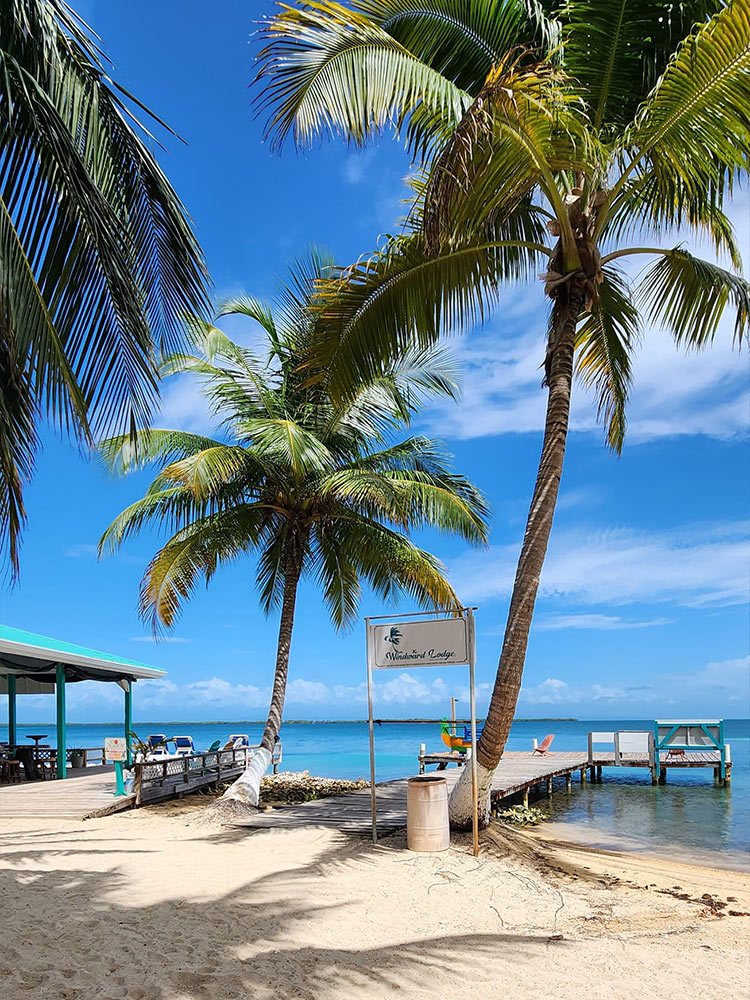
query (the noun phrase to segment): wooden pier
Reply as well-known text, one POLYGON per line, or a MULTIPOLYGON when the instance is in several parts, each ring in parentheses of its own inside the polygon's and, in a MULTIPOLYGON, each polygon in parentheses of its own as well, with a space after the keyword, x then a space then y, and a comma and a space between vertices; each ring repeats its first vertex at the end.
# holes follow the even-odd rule
MULTIPOLYGON (((182 757, 169 757, 159 761, 150 761, 133 764, 135 805, 139 806, 176 797, 181 797, 200 788, 216 786, 222 782, 232 781, 241 775, 245 768, 250 747, 187 755, 182 757)), ((278 766, 274 762, 274 772, 278 766)))
MULTIPOLYGON (((51 817, 85 819, 186 795, 200 788, 216 787, 219 783, 233 781, 244 771, 249 748, 244 747, 133 764, 133 791, 125 795, 115 795, 116 786, 114 768, 107 766, 71 769, 64 780, 25 781, 0 786, 0 817, 51 817)), ((272 763, 276 772, 281 758, 281 745, 277 744, 272 763)))
POLYGON ((21 818, 52 818, 81 820, 133 807, 135 801, 135 795, 115 796, 115 779, 114 766, 73 769, 65 780, 28 781, 0 786, 0 821, 21 818))
MULTIPOLYGON (((131 794, 116 797, 113 768, 83 768, 68 779, 7 785, 0 787, 0 817, 54 817, 83 819, 185 795, 197 789, 236 779, 245 767, 244 752, 230 750, 135 765, 135 789, 131 794)), ((590 755, 584 752, 549 752, 544 755, 527 752, 506 752, 493 776, 491 794, 491 809, 518 794, 526 805, 535 789, 548 797, 553 794, 555 779, 565 779, 565 791, 571 791, 574 778, 581 783, 601 781, 603 769, 616 766, 652 768, 647 756, 624 754, 618 764, 610 754, 590 755)), ((265 811, 239 825, 255 827, 326 826, 354 833, 370 833, 370 788, 358 792, 265 811)), ((406 778, 377 785, 380 832, 406 825, 406 778)), ((699 767, 712 768, 718 778, 720 759, 717 751, 690 752, 680 755, 660 754, 660 782, 665 783, 668 770, 699 767)), ((460 768, 455 767, 443 772, 450 789, 460 775, 460 768)), ((726 782, 731 778, 731 764, 726 765, 726 782)), ((436 755, 438 765, 450 754, 436 755)))

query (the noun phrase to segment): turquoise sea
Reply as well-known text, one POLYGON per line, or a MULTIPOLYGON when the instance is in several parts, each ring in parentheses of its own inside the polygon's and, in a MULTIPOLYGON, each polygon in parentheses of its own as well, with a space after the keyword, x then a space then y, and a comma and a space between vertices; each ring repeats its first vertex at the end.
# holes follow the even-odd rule
MULTIPOLYGON (((715 787, 711 769, 670 771, 667 786, 653 788, 646 769, 606 769, 604 782, 580 788, 574 781, 572 793, 556 792, 548 807, 546 798, 538 803, 550 811, 552 823, 546 829, 559 838, 584 842, 607 849, 647 852, 719 867, 750 869, 750 720, 728 720, 724 728, 733 759, 732 785, 725 788, 715 787)), ((319 723, 285 723, 282 733, 283 770, 307 770, 312 774, 353 779, 369 775, 367 723, 319 723)), ((420 743, 425 743, 428 749, 442 749, 438 725, 430 722, 376 725, 376 779, 382 781, 415 773, 420 743)), ((626 719, 602 721, 515 721, 507 749, 529 750, 534 738, 541 741, 548 732, 556 734, 552 750, 586 750, 586 735, 590 730, 648 729, 652 721, 626 719)), ((258 742, 263 727, 249 723, 137 723, 134 728, 141 737, 158 732, 170 736, 191 734, 197 749, 206 749, 215 739, 226 740, 230 733, 248 733, 252 742, 258 742)), ((68 725, 68 746, 102 746, 105 736, 122 735, 119 724, 68 725)), ((19 725, 19 734, 48 732, 48 743, 55 745, 54 725, 19 725)), ((0 739, 7 739, 7 727, 0 726, 0 739)))

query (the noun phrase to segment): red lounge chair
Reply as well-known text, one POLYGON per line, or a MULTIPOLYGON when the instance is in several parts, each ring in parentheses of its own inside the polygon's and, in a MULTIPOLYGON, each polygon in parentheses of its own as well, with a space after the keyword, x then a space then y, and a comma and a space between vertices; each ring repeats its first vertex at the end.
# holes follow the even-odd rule
POLYGON ((541 744, 534 749, 533 753, 546 754, 548 751, 550 746, 554 739, 554 734, 548 734, 544 739, 541 744))

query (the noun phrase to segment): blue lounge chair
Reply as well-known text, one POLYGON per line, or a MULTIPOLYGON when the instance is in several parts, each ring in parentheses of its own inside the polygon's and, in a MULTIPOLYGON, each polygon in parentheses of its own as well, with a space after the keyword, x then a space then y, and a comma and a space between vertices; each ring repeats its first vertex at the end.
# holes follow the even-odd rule
POLYGON ((167 738, 166 734, 149 734, 147 738, 147 742, 149 749, 148 760, 157 760, 167 758, 171 756, 167 747, 167 738))
POLYGON ((174 739, 175 751, 175 755, 179 757, 189 756, 195 753, 194 743, 192 737, 188 736, 176 736, 174 739))

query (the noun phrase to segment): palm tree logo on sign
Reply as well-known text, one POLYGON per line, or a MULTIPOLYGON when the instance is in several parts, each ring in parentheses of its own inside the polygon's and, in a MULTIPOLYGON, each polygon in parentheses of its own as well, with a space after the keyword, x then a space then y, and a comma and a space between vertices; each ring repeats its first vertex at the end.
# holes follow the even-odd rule
POLYGON ((398 647, 402 634, 397 627, 393 627, 392 626, 388 635, 384 637, 384 641, 392 643, 394 647, 398 647))

